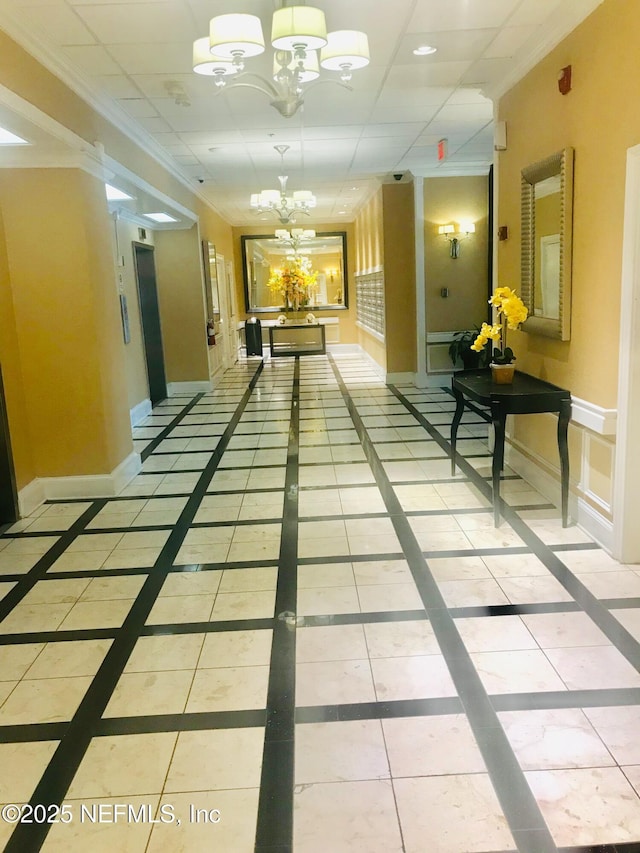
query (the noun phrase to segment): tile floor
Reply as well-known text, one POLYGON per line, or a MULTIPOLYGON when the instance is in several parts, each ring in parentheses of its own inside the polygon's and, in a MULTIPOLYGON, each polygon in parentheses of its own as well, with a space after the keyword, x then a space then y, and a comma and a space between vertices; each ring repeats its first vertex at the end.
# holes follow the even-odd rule
POLYGON ((561 528, 558 511, 511 471, 504 471, 504 521, 495 529, 490 506, 487 423, 479 413, 466 412, 459 434, 460 466, 451 477, 447 437, 454 404, 447 389, 385 388, 366 363, 355 357, 318 357, 238 364, 211 394, 169 399, 134 431, 144 461, 142 473, 115 499, 51 502, 0 535, 0 843, 6 851, 252 853, 495 853, 507 851, 640 851, 640 567, 617 564, 576 527, 561 528))

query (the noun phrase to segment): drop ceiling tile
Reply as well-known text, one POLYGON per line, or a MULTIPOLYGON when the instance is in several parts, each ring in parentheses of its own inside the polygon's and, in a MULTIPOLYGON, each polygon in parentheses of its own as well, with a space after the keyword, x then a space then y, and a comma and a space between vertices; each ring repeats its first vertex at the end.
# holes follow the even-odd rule
POLYGON ((566 0, 523 0, 507 22, 509 26, 530 25, 538 25, 544 21, 555 11, 565 4, 566 0))
POLYGON ((192 43, 199 35, 190 15, 185 14, 184 6, 177 2, 150 2, 143 4, 134 5, 126 4, 116 4, 85 6, 76 7, 77 13, 87 26, 96 36, 101 43, 109 45, 124 44, 152 43, 157 46, 169 42, 182 42, 190 60, 192 43))
POLYGON ((401 136, 405 138, 414 138, 421 133, 424 128, 424 122, 411 122, 407 123, 383 123, 375 124, 371 123, 363 128, 362 138, 386 138, 392 136, 401 136))
POLYGON ((135 44, 117 44, 109 45, 108 49, 110 54, 113 58, 127 74, 136 75, 161 74, 164 79, 172 79, 177 74, 192 74, 191 64, 192 60, 190 49, 186 51, 184 42, 163 44, 160 49, 156 44, 143 43, 135 44))
POLYGON ((157 117, 158 113, 154 106, 148 100, 140 98, 125 98, 117 100, 119 104, 130 116, 137 118, 157 117))
POLYGON ((518 27, 508 27, 501 30, 485 51, 483 55, 484 59, 504 58, 508 58, 516 56, 518 52, 535 33, 536 28, 532 26, 520 26, 518 27))
POLYGON ((474 63, 468 71, 464 74, 461 82, 465 84, 480 85, 489 85, 504 78, 512 65, 509 59, 481 59, 474 63))
POLYGON ((414 68, 422 66, 426 67, 443 62, 472 60, 481 56, 484 51, 498 33, 498 28, 484 28, 482 29, 446 31, 437 33, 431 32, 426 32, 415 35, 405 35, 401 42, 393 64, 407 64, 414 68), (415 56, 412 52, 416 45, 416 40, 420 44, 426 44, 437 48, 437 52, 424 56, 415 56))
POLYGON ((164 119, 157 117, 142 117, 136 120, 148 133, 161 133, 170 131, 171 129, 165 121, 164 119))
POLYGON ((487 102, 492 103, 484 94, 483 96, 481 89, 467 86, 460 86, 453 92, 447 101, 447 105, 464 104, 483 104, 487 102))
POLYGON ((426 88, 430 87, 437 88, 448 87, 452 89, 456 87, 463 75, 470 67, 472 61, 452 62, 426 63, 420 66, 406 65, 396 65, 390 68, 385 83, 385 89, 392 88, 407 88, 416 86, 426 88))
POLYGON ((147 97, 152 98, 167 97, 166 84, 170 80, 183 89, 190 99, 201 98, 213 98, 220 92, 210 78, 192 73, 185 74, 177 73, 169 75, 165 73, 143 75, 130 75, 133 81, 147 97))
POLYGON ((423 2, 416 4, 416 8, 407 28, 407 32, 455 30, 466 30, 502 26, 521 0, 481 0, 481 2, 469 2, 469 0, 447 0, 446 3, 423 2))
POLYGON ((117 75, 105 75, 94 78, 94 83, 109 96, 115 99, 124 98, 139 98, 143 94, 139 88, 127 77, 122 74, 117 75))
POLYGON ((73 10, 62 4, 57 5, 49 4, 45 5, 37 4, 37 5, 20 6, 20 15, 23 22, 27 23, 49 42, 58 45, 88 45, 96 43, 96 39, 73 10))
POLYGON ((104 47, 96 45, 94 46, 68 46, 62 48, 62 52, 74 65, 88 76, 113 75, 121 74, 122 69, 117 63, 109 54, 104 47))
POLYGON ((359 139, 363 133, 366 125, 362 124, 358 125, 333 125, 329 126, 317 124, 308 124, 308 116, 305 121, 304 136, 305 140, 324 140, 329 143, 331 140, 348 139, 359 139))
POLYGON ((438 121, 468 122, 472 121, 487 122, 492 120, 493 116, 493 106, 492 102, 487 100, 482 104, 445 104, 440 110, 437 117, 438 121))

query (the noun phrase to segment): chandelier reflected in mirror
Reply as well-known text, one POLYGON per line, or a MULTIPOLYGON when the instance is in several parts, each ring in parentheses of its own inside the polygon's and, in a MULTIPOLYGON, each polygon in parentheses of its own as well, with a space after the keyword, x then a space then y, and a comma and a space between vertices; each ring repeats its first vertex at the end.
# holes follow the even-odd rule
MULTIPOLYGON (((316 207, 316 198, 310 190, 297 190, 290 195, 286 194, 287 175, 282 174, 278 176, 280 189, 268 189, 251 195, 250 206, 258 213, 273 213, 279 220, 283 224, 295 223, 298 214, 309 215, 312 208, 316 207)), ((286 145, 277 145, 273 147, 281 156, 281 170, 284 174, 284 155, 290 146, 286 145)))
POLYGON ((275 232, 275 238, 283 245, 287 247, 287 254, 291 254, 298 257, 300 248, 307 244, 316 237, 316 232, 312 229, 293 228, 291 231, 284 229, 277 229, 275 232))
POLYGON ((343 30, 327 33, 324 11, 305 5, 284 6, 273 13, 271 35, 271 44, 274 49, 272 80, 252 72, 245 72, 245 60, 264 53, 265 45, 260 19, 256 15, 234 13, 220 15, 211 19, 209 36, 196 40, 193 45, 193 70, 197 73, 214 77, 217 87, 245 87, 259 90, 271 98, 270 104, 285 118, 293 116, 304 102, 303 85, 325 82, 332 82, 347 88, 353 70, 365 67, 369 62, 368 40, 365 33, 353 30, 343 30), (340 72, 340 80, 332 78, 320 79, 320 68, 340 72), (238 78, 227 84, 226 77, 236 74, 238 78))

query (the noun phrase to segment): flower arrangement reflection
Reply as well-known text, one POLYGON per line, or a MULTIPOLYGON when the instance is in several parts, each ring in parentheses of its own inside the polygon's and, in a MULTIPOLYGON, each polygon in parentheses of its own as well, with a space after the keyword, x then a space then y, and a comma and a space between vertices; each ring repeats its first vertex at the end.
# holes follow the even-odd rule
POLYGON ((492 359, 493 364, 511 364, 515 359, 513 351, 510 347, 506 346, 507 329, 517 330, 521 323, 527 319, 528 310, 520 298, 509 287, 498 287, 489 301, 497 310, 498 322, 492 325, 483 323, 479 334, 470 348, 475 351, 480 352, 490 339, 499 345, 493 348, 492 359))
POLYGON ((270 291, 274 296, 279 295, 285 310, 297 311, 308 305, 317 290, 317 272, 312 270, 310 258, 296 256, 284 262, 280 269, 275 269, 271 274, 267 284, 270 291))

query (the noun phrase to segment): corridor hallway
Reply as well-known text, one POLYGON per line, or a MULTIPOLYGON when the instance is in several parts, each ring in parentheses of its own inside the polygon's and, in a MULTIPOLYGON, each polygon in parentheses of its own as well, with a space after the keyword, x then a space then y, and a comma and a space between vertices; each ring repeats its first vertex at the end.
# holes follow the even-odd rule
POLYGON ((562 529, 558 510, 507 468, 502 487, 504 519, 496 530, 490 505, 490 459, 484 413, 466 409, 457 439, 461 460, 452 478, 447 439, 454 405, 450 390, 385 386, 363 358, 352 355, 244 362, 227 372, 212 393, 167 399, 134 433, 144 469, 117 499, 51 501, 0 536, 0 805, 0 848, 14 852, 133 853, 474 853, 571 851, 640 852, 640 567, 617 564, 576 526, 562 529))

